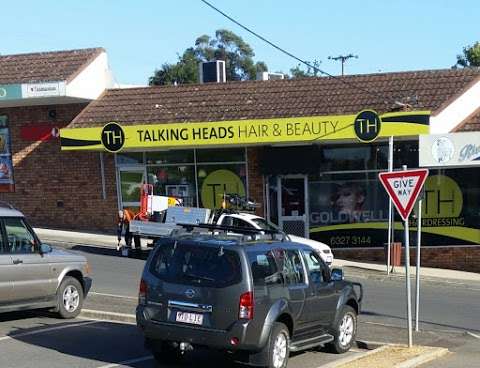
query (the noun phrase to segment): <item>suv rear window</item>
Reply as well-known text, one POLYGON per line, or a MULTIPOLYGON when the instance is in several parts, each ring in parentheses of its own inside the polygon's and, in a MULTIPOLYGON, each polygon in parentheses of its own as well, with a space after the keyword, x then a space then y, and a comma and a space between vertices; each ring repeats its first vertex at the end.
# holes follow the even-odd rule
POLYGON ((220 288, 230 286, 240 282, 242 276, 240 259, 238 253, 232 250, 225 249, 225 247, 216 245, 205 245, 197 243, 183 242, 170 242, 157 245, 157 250, 152 261, 150 271, 162 280, 167 282, 208 287, 220 288))

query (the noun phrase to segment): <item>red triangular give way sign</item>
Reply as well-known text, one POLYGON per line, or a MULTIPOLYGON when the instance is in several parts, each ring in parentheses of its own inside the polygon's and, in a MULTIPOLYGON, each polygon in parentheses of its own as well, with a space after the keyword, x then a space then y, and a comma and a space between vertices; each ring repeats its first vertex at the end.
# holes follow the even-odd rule
POLYGON ((415 170, 411 170, 380 173, 379 178, 404 221, 406 221, 411 212, 422 187, 423 186, 428 175, 428 169, 419 169, 415 170))

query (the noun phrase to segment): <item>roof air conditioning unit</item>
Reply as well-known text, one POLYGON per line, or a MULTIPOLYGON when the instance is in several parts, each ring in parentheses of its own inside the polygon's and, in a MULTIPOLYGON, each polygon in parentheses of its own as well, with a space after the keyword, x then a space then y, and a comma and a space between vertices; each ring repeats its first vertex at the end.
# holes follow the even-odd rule
POLYGON ((203 62, 199 64, 199 73, 200 83, 226 83, 226 78, 225 61, 221 60, 217 60, 215 61, 207 62, 203 62))
POLYGON ((257 80, 263 80, 261 81, 270 80, 275 80, 284 79, 284 74, 280 73, 259 72, 258 72, 257 75, 257 80))

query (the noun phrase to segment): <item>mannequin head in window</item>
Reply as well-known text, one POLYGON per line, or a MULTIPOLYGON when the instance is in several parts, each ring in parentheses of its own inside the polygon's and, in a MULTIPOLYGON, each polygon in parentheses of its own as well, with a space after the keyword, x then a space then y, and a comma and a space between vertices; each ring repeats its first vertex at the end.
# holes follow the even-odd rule
POLYGON ((346 214, 352 222, 358 212, 362 211, 366 196, 365 191, 363 187, 355 183, 347 183, 338 187, 332 199, 332 205, 337 212, 346 214))

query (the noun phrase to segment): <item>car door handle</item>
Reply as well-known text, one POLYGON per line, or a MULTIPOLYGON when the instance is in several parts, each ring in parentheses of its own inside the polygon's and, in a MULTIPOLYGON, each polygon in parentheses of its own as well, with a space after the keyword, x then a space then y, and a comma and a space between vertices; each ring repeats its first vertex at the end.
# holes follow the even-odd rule
POLYGON ((13 264, 19 264, 23 263, 23 260, 19 259, 15 259, 14 261, 13 259, 13 264))

